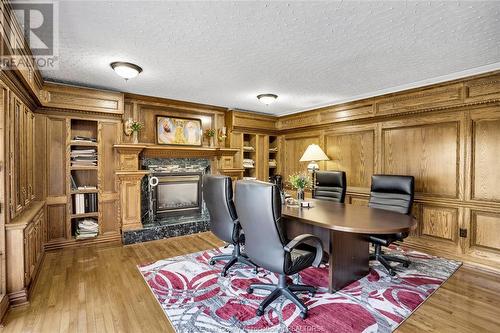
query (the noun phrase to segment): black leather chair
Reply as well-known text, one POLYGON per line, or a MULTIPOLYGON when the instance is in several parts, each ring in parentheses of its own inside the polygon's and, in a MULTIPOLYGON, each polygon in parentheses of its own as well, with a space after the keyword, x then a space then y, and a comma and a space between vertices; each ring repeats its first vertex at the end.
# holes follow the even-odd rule
MULTIPOLYGON (((373 175, 372 180, 369 207, 393 211, 403 214, 410 214, 414 197, 414 176, 382 175, 373 175)), ((369 236, 369 240, 374 244, 375 249, 374 253, 370 256, 370 260, 378 260, 388 271, 393 277, 396 273, 390 264, 390 261, 402 263, 404 267, 410 266, 410 261, 400 258, 383 254, 382 250, 382 246, 387 246, 396 241, 400 241, 407 237, 409 233, 395 233, 397 234, 375 235, 369 236)))
POLYGON ((233 251, 231 255, 219 255, 211 258, 210 263, 212 266, 217 261, 228 261, 221 273, 222 276, 226 276, 228 270, 237 262, 243 263, 253 267, 257 273, 257 266, 248 259, 245 255, 241 253, 241 245, 244 241, 244 236, 241 231, 241 227, 239 223, 233 201, 233 190, 231 178, 227 176, 221 176, 205 175, 203 178, 203 197, 210 215, 211 223, 211 231, 219 238, 224 241, 233 245, 233 251))
POLYGON ((346 182, 346 173, 342 171, 316 171, 315 174, 315 183, 314 189, 312 194, 313 198, 317 199, 326 200, 332 201, 340 203, 344 203, 345 199, 347 183, 346 182))
POLYGON ((258 181, 237 181, 236 186, 235 203, 239 218, 244 231, 246 240, 245 249, 250 259, 258 265, 272 272, 279 274, 279 280, 277 285, 267 284, 253 284, 247 289, 248 293, 252 293, 254 289, 264 289, 272 292, 262 302, 256 312, 257 316, 263 315, 265 308, 280 296, 284 296, 293 302, 301 311, 301 318, 307 318, 307 308, 293 292, 308 292, 314 295, 316 288, 312 286, 290 284, 286 283, 286 276, 295 274, 304 269, 311 266, 320 266, 323 250, 322 243, 318 237, 308 234, 299 235, 289 242, 285 237, 282 226, 280 190, 277 185, 258 181), (304 244, 310 242, 312 251, 297 249, 298 245, 304 244))

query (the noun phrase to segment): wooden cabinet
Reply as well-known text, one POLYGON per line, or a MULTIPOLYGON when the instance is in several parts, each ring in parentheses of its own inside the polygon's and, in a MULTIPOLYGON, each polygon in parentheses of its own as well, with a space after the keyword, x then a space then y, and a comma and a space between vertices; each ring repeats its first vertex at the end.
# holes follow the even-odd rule
POLYGON ((45 203, 41 201, 35 201, 13 220, 5 226, 6 232, 7 277, 7 291, 11 305, 19 305, 27 302, 29 293, 43 257, 46 229, 46 221, 44 211, 45 203))
POLYGON ((275 135, 271 135, 255 133, 235 132, 231 132, 230 144, 231 148, 236 148, 240 150, 234 157, 234 161, 235 167, 244 169, 244 178, 253 178, 264 181, 269 181, 269 177, 279 173, 278 153, 279 149, 279 138, 275 135), (271 166, 270 161, 274 161, 271 166))
POLYGON ((34 160, 34 115, 28 107, 22 103, 20 99, 10 91, 10 100, 8 113, 9 135, 9 157, 10 195, 10 218, 14 218, 22 212, 25 207, 27 207, 34 198, 34 170, 33 166, 34 160))
POLYGON ((47 208, 47 249, 53 249, 84 244, 120 241, 121 237, 119 214, 119 201, 118 180, 115 173, 119 163, 118 156, 112 146, 117 143, 121 134, 121 120, 73 115, 59 115, 54 113, 46 115, 44 119, 38 119, 37 129, 42 128, 46 142, 46 159, 45 163, 46 173, 45 181, 47 208), (95 150, 97 154, 97 166, 71 165, 71 150, 88 150, 95 150), (83 239, 77 239, 78 222, 84 218, 92 218, 99 224, 98 234, 95 238, 83 239), (90 208, 84 212, 76 211, 75 202, 76 196, 90 196, 97 195, 97 207, 90 208), (80 141, 73 140, 77 136, 81 136, 96 139, 96 142, 80 141), (77 187, 72 187, 72 178, 77 187))

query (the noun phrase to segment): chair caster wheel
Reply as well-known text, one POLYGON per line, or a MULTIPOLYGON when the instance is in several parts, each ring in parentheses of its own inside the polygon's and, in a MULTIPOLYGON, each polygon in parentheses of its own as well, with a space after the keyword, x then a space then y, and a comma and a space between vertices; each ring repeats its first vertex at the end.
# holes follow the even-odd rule
POLYGON ((226 277, 227 276, 227 272, 223 270, 220 274, 222 277, 226 277))
POLYGON ((215 263, 215 261, 214 260, 210 260, 209 263, 209 265, 214 265, 215 263))
POLYGON ((393 270, 390 270, 389 273, 391 276, 395 276, 396 274, 397 273, 393 270))
POLYGON ((257 309, 256 312, 257 317, 258 316, 262 316, 264 313, 264 311, 260 309, 257 309))
POLYGON ((410 264, 408 263, 403 263, 403 267, 408 268, 410 264))
POLYGON ((300 316, 302 319, 306 319, 308 315, 307 311, 302 311, 301 313, 300 311, 300 316))
POLYGON ((247 293, 250 294, 254 293, 253 292, 253 288, 249 287, 247 289, 247 293))
POLYGON ((256 268, 254 268, 253 272, 254 274, 258 274, 258 269, 256 268))
POLYGON ((313 297, 315 297, 316 292, 309 292, 309 296, 312 298, 313 297))

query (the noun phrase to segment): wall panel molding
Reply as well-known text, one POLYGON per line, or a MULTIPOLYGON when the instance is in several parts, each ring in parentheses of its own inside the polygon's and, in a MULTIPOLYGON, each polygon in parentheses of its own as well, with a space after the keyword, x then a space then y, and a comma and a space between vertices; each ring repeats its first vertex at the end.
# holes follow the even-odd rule
POLYGON ((345 104, 318 109, 279 118, 278 125, 285 143, 286 158, 281 171, 286 179, 291 171, 305 171, 306 164, 302 165, 297 162, 307 143, 307 138, 311 141, 323 143, 323 148, 332 160, 320 165, 321 169, 339 169, 347 171, 348 187, 346 202, 356 205, 368 205, 371 173, 408 174, 416 177, 416 192, 413 214, 418 222, 418 227, 404 243, 427 253, 457 259, 480 268, 500 271, 500 178, 498 170, 500 163, 500 71, 479 76, 345 104), (337 115, 343 110, 359 110, 359 118, 346 120, 337 115), (466 232, 466 237, 460 237, 459 232, 462 227, 466 232), (372 159, 367 153, 373 143, 372 159), (298 151, 290 155, 290 150, 298 151))

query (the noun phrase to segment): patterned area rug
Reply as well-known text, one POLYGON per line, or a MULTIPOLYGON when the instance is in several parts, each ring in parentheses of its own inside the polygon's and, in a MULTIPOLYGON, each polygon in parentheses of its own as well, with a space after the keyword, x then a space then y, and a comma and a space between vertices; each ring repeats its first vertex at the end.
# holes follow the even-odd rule
POLYGON ((207 264, 211 256, 232 250, 221 248, 158 261, 148 265, 139 266, 140 271, 166 315, 177 332, 376 332, 392 332, 459 268, 461 263, 416 252, 393 248, 389 251, 396 255, 405 255, 413 262, 408 269, 401 267, 396 277, 391 277, 378 262, 372 261, 369 275, 333 294, 327 293, 328 270, 325 266, 307 269, 293 277, 293 282, 312 285, 320 287, 314 298, 305 294, 298 295, 308 307, 308 317, 305 321, 300 318, 298 308, 290 301, 280 298, 269 306, 262 317, 255 316, 255 311, 268 292, 255 290, 253 294, 248 294, 246 290, 250 283, 277 283, 277 276, 262 269, 255 275, 251 269, 238 264, 229 272, 227 277, 221 277, 220 272, 224 263, 220 262, 213 266, 207 264))

